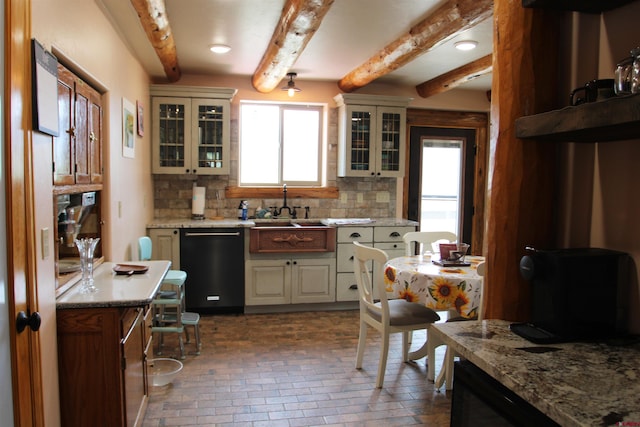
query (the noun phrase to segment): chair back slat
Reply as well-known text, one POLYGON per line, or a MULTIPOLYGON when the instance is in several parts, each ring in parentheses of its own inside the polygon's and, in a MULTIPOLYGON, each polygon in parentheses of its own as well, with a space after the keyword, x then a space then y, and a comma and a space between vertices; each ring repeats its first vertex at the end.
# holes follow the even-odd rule
POLYGON ((408 232, 402 237, 406 245, 406 255, 409 256, 422 253, 428 250, 433 250, 433 244, 437 242, 448 243, 455 242, 458 236, 454 233, 446 231, 417 231, 413 232, 408 232))

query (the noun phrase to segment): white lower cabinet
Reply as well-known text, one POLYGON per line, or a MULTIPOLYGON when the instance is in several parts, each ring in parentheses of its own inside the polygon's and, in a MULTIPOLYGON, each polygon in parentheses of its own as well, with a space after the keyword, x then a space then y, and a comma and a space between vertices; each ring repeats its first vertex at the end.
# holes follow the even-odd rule
POLYGON ((180 270, 180 230, 176 228, 152 228, 148 230, 148 234, 152 241, 152 260, 169 260, 172 262, 171 269, 176 270, 180 270))
POLYGON ((337 258, 336 301, 358 301, 359 297, 354 271, 354 241, 371 246, 373 245, 373 227, 340 227, 337 231, 337 258))
POLYGON ((334 257, 320 258, 293 257, 289 258, 253 259, 247 261, 245 265, 245 305, 268 305, 333 302, 336 298, 336 261, 334 257))

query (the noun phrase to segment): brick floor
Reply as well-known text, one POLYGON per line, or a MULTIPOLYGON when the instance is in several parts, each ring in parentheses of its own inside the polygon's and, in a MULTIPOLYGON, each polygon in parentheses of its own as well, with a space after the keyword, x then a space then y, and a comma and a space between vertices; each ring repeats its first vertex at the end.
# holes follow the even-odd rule
MULTIPOLYGON (((449 426, 450 393, 436 390, 426 378, 425 359, 408 363, 402 363, 400 333, 392 336, 383 390, 375 389, 375 381, 379 352, 379 334, 370 328, 362 371, 354 368, 358 333, 358 311, 336 311, 271 314, 213 315, 201 317, 202 352, 195 356, 193 344, 186 344, 187 354, 182 371, 172 384, 161 387, 152 387, 143 426, 214 426, 234 425, 257 426, 375 426, 405 426, 412 425, 449 426)), ((175 338, 167 337, 163 357, 178 357, 175 338)), ((415 332, 414 347, 424 341, 424 332, 415 332)), ((442 353, 440 349, 435 365, 440 368, 442 353)))

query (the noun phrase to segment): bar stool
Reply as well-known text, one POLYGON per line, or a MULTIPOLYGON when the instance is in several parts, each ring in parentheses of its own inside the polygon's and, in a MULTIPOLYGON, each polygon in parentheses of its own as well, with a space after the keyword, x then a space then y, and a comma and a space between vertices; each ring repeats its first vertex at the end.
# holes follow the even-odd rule
MULTIPOLYGON (((158 350, 158 354, 161 354, 164 341, 163 333, 179 333, 179 343, 181 355, 181 359, 185 359, 182 335, 184 331, 186 342, 190 344, 190 338, 188 330, 185 326, 193 326, 196 345, 196 354, 200 355, 201 345, 199 329, 200 314, 185 311, 184 289, 187 276, 187 272, 180 270, 169 270, 162 282, 161 288, 152 303, 154 310, 152 332, 160 333, 158 350)), ((143 236, 138 239, 140 260, 150 260, 152 256, 152 240, 147 236, 143 236)))

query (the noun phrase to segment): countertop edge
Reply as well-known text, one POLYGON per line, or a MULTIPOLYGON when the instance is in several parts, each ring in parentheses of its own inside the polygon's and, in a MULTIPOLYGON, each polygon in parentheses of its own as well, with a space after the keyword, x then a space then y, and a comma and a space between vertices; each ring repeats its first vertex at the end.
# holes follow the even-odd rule
MULTIPOLYGON (((169 218, 164 219, 160 218, 153 220, 145 226, 147 229, 172 228, 249 228, 253 227, 257 224, 253 219, 245 220, 233 219, 213 220, 209 219, 197 220, 191 219, 169 218)), ((354 218, 354 223, 332 223, 326 218, 315 218, 313 219, 300 219, 290 220, 295 222, 316 221, 321 222, 327 225, 338 227, 366 227, 389 226, 419 226, 418 222, 413 220, 392 218, 381 218, 373 219, 369 222, 361 222, 354 218)), ((289 221, 289 219, 275 219, 272 221, 289 221)), ((270 220, 259 220, 257 222, 270 220)))
POLYGON ((81 283, 77 283, 56 299, 56 310, 91 308, 136 307, 147 305, 151 303, 171 265, 171 261, 137 261, 134 263, 149 266, 149 270, 144 274, 129 276, 118 276, 111 270, 119 263, 107 262, 103 263, 96 269, 94 277, 98 291, 93 294, 80 294, 79 290, 81 283))

